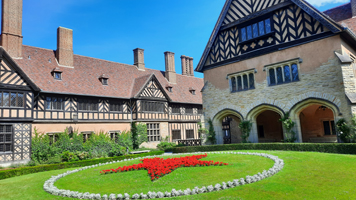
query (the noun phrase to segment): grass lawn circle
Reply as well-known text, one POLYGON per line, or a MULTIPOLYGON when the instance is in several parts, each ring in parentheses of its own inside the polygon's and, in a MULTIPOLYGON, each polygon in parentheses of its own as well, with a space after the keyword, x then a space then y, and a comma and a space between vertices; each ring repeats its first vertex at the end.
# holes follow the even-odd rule
MULTIPOLYGON (((195 152, 197 153, 177 154, 172 155, 188 155, 208 153, 209 154, 231 154, 246 155, 261 156, 270 159, 274 161, 274 165, 269 169, 258 173, 252 176, 247 176, 244 178, 236 179, 220 183, 213 184, 208 186, 196 187, 189 188, 183 191, 173 189, 169 192, 163 192, 159 191, 143 193, 127 194, 128 193, 120 194, 107 194, 101 195, 97 193, 81 192, 62 189, 59 189, 53 184, 58 180, 68 175, 92 168, 94 168, 106 165, 129 161, 142 159, 143 158, 127 159, 122 161, 103 163, 95 165, 84 167, 70 171, 54 176, 45 182, 43 186, 44 190, 49 193, 55 195, 59 196, 76 198, 81 199, 134 199, 157 198, 170 197, 177 196, 192 195, 222 190, 235 187, 241 185, 253 183, 272 176, 281 170, 284 166, 284 162, 276 156, 271 155, 263 153, 256 153, 234 152, 195 152)), ((157 156, 149 156, 145 158, 159 157, 157 156)), ((206 168, 204 167, 197 167, 200 168, 206 168)), ((219 161, 218 159, 213 161, 219 161)), ((136 183, 132 183, 133 186, 136 183)))

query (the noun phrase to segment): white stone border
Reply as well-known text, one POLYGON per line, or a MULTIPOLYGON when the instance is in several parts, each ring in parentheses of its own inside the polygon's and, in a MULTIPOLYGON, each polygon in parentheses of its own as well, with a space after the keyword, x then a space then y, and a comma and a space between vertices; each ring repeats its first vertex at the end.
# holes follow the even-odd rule
POLYGON ((272 176, 282 170, 284 166, 284 161, 276 156, 271 155, 263 153, 235 152, 194 152, 196 153, 174 154, 171 155, 175 155, 198 154, 232 154, 249 155, 253 155, 265 157, 271 159, 275 162, 273 167, 266 171, 265 169, 262 173, 256 174, 252 176, 246 176, 246 178, 235 179, 226 183, 224 182, 215 184, 215 186, 211 185, 206 187, 204 186, 200 188, 196 187, 192 189, 188 188, 185 191, 172 189, 172 192, 149 192, 146 194, 133 194, 132 196, 126 193, 124 194, 111 194, 109 195, 105 194, 103 195, 86 192, 84 193, 79 193, 78 191, 74 191, 59 189, 53 184, 61 178, 73 173, 74 173, 91 168, 116 163, 140 159, 152 157, 161 157, 159 156, 150 156, 131 159, 125 159, 121 161, 116 161, 98 164, 84 167, 63 173, 52 177, 43 184, 43 189, 50 194, 64 197, 68 197, 80 199, 120 200, 139 199, 148 199, 169 197, 191 195, 216 191, 232 188, 241 185, 253 183, 272 176))

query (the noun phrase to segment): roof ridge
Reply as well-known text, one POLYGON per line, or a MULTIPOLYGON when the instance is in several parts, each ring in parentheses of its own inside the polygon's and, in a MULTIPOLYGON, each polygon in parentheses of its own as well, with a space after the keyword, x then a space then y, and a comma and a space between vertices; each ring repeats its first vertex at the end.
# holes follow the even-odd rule
POLYGON ((40 49, 45 50, 51 51, 55 51, 56 50, 50 49, 39 47, 32 46, 28 45, 24 45, 24 44, 21 46, 26 46, 27 47, 40 49))

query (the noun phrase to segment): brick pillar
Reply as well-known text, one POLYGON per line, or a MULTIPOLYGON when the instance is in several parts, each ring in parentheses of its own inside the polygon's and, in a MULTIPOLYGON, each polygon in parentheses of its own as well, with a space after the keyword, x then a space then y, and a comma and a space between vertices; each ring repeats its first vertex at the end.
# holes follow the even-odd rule
POLYGON ((187 71, 186 66, 187 68, 186 63, 186 56, 183 55, 179 58, 181 58, 181 63, 182 71, 182 75, 187 75, 187 71))
POLYGON ((171 83, 175 84, 176 82, 176 77, 175 66, 174 55, 176 55, 172 52, 167 52, 169 51, 165 52, 164 51, 165 57, 165 69, 166 67, 165 75, 166 79, 171 83))
POLYGON ((134 65, 136 65, 139 70, 143 70, 143 71, 145 70, 144 57, 144 49, 137 48, 133 50, 134 54, 134 65))
POLYGON ((2 0, 2 19, 1 46, 9 53, 11 57, 16 58, 22 58, 22 37, 23 39, 22 32, 22 0, 2 0))
POLYGON ((193 58, 191 57, 189 57, 189 74, 190 76, 194 76, 193 60, 193 58))
POLYGON ((57 30, 57 44, 56 57, 60 65, 69 66, 73 66, 73 30, 61 27, 60 26, 57 30))

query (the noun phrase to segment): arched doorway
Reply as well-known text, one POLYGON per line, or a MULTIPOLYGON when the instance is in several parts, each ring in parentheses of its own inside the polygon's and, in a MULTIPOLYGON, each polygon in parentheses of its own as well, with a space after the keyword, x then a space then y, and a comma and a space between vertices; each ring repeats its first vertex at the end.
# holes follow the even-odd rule
POLYGON ((226 109, 219 112, 215 115, 213 119, 213 123, 217 141, 217 144, 222 144, 239 143, 242 141, 241 136, 241 132, 239 128, 238 127, 239 124, 243 119, 242 115, 238 112, 230 109, 226 109))
POLYGON ((262 112, 257 116, 256 122, 257 124, 258 141, 259 143, 280 142, 284 139, 283 132, 282 122, 280 121, 281 117, 280 114, 270 110, 267 110, 262 112))
POLYGON ((222 121, 223 139, 223 143, 226 144, 237 143, 242 143, 241 132, 238 126, 241 121, 240 119, 234 116, 226 116, 222 121))
POLYGON ((337 139, 335 127, 335 120, 333 110, 328 107, 322 104, 312 104, 302 110, 299 115, 300 125, 301 130, 302 134, 302 142, 324 143, 337 142, 337 139))

